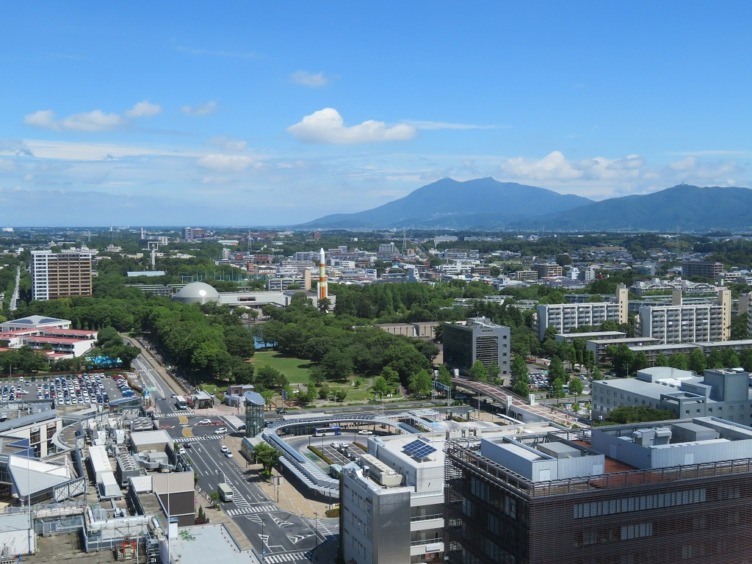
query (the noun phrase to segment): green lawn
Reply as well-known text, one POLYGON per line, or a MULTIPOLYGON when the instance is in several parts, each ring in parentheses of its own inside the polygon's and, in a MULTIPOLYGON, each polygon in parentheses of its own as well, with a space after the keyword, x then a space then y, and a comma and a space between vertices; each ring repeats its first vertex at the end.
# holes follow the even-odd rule
POLYGON ((274 351, 257 351, 252 358, 252 362, 256 368, 267 365, 283 373, 291 384, 308 384, 310 361, 298 358, 285 356, 278 352, 274 351))

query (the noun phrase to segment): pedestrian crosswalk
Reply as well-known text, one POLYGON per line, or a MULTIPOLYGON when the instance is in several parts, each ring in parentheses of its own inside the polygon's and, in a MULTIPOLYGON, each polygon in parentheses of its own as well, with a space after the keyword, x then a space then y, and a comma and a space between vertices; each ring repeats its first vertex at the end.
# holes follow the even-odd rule
POLYGON ((264 561, 267 563, 276 564, 292 562, 308 562, 307 553, 305 552, 290 552, 288 553, 266 554, 264 561))
POLYGON ((241 497, 233 500, 237 508, 228 510, 227 514, 232 517, 241 515, 259 513, 267 513, 277 511, 278 509, 275 505, 271 504, 257 505, 252 505, 243 499, 241 497))
POLYGON ((195 415, 194 410, 190 409, 185 409, 187 410, 182 410, 178 412, 166 412, 162 413, 162 412, 153 414, 153 418, 157 419, 174 417, 195 415))
POLYGON ((180 437, 173 439, 174 442, 181 443, 195 442, 205 440, 218 439, 218 436, 212 435, 201 435, 203 436, 180 437))

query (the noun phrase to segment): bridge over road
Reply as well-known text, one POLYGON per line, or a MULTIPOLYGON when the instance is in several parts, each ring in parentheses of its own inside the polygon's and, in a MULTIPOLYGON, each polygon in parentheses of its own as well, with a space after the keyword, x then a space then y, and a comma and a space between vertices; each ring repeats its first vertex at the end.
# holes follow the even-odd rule
MULTIPOLYGON (((470 390, 480 395, 488 397, 504 406, 508 406, 511 397, 511 404, 515 409, 525 411, 539 417, 553 422, 566 427, 571 427, 574 423, 581 427, 588 427, 586 425, 570 414, 561 411, 551 406, 543 405, 530 405, 512 392, 498 386, 484 382, 480 382, 458 377, 453 377, 452 382, 456 387, 470 390)), ((509 406, 507 409, 509 413, 509 406)))

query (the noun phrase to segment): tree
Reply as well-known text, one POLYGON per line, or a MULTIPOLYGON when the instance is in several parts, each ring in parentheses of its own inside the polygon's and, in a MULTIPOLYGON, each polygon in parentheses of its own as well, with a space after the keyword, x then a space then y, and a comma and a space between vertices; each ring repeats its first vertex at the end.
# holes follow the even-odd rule
POLYGON ((566 380, 566 373, 562 361, 558 357, 554 357, 551 362, 548 373, 548 379, 551 384, 558 378, 561 382, 561 386, 566 380))
POLYGON ((379 376, 374 379, 372 389, 374 395, 381 394, 382 396, 386 395, 389 391, 389 385, 386 380, 383 376, 379 376))
POLYGON ((680 353, 669 356, 669 366, 679 369, 684 370, 688 370, 688 356, 681 353, 680 353))
POLYGON ((581 395, 584 389, 584 385, 580 379, 581 378, 573 377, 569 383, 569 389, 571 393, 575 396, 575 403, 579 395, 581 395))
POLYGON ((634 363, 634 352, 630 350, 627 346, 622 344, 618 346, 609 346, 607 349, 607 353, 618 377, 627 377, 634 363))
POLYGON ((656 409, 646 406, 619 406, 610 410, 606 417, 606 422, 620 424, 644 422, 658 421, 675 419, 676 415, 673 411, 656 409))
POLYGON ((706 367, 706 358, 701 349, 697 348, 693 349, 689 355, 688 364, 689 369, 695 372, 696 374, 701 375, 703 374, 706 367))
POLYGON ((510 369, 511 375, 511 384, 514 391, 527 399, 529 392, 529 373, 527 365, 524 358, 519 355, 515 355, 512 361, 510 369))
POLYGON ((445 365, 441 364, 438 369, 438 381, 443 384, 451 387, 452 381, 451 373, 445 365))
POLYGON ((410 377, 408 389, 411 394, 418 397, 424 397, 430 395, 432 384, 432 378, 427 370, 422 370, 410 377))
POLYGON ((253 452, 256 462, 261 464, 263 469, 263 474, 265 474, 267 478, 271 475, 271 469, 279 462, 280 454, 275 448, 264 442, 262 442, 254 447, 253 452))
POLYGON ((727 368, 734 368, 739 367, 740 363, 739 355, 732 349, 730 348, 723 351, 724 365, 727 368))
POLYGON ((476 361, 471 368, 469 372, 470 379, 481 382, 486 382, 488 379, 488 373, 485 367, 481 361, 476 361))
POLYGON ((710 354, 707 361, 707 368, 715 369, 716 368, 724 368, 724 360, 723 353, 717 349, 713 349, 710 354))
MULTIPOLYGON (((559 399, 565 396, 564 387, 564 381, 560 378, 555 378, 552 383, 552 391, 551 393, 552 397, 559 399)), ((558 405, 558 400, 557 403, 558 405)))
POLYGON ((663 353, 659 353, 656 358, 654 365, 654 366, 663 367, 667 367, 669 366, 668 357, 663 353))

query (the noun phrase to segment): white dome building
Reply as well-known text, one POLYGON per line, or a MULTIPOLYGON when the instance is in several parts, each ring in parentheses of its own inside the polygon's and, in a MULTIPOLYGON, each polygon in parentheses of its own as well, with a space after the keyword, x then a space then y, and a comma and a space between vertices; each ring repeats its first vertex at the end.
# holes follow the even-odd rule
POLYGON ((218 303, 220 298, 219 294, 215 288, 203 282, 193 282, 188 284, 175 294, 171 299, 184 303, 195 304, 218 303))

